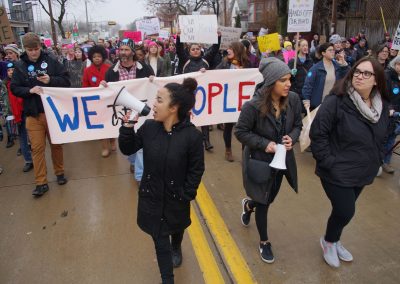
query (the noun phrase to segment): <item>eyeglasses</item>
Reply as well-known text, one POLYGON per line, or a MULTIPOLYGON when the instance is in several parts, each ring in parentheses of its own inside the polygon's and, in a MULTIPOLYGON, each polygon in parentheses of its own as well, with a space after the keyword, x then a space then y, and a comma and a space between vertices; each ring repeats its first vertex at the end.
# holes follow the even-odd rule
POLYGON ((373 74, 375 77, 375 74, 369 71, 362 71, 358 69, 356 69, 353 74, 354 77, 356 77, 360 76, 360 73, 364 79, 369 79, 373 74))

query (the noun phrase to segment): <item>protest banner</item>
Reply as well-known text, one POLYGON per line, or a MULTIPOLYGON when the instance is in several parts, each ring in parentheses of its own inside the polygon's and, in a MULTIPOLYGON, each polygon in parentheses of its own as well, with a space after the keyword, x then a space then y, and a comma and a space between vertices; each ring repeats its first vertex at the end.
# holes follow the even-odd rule
POLYGON ((160 30, 159 33, 159 38, 166 39, 168 39, 170 35, 170 32, 165 30, 160 30))
POLYGON ((180 38, 181 42, 195 43, 199 43, 214 44, 218 43, 218 34, 217 36, 218 26, 217 19, 216 15, 179 15, 179 27, 181 31, 180 38))
POLYGON ((8 18, 7 13, 4 7, 0 7, 0 44, 9 44, 14 42, 14 35, 8 18))
MULTIPOLYGON (((209 125, 221 123, 236 122, 239 116, 242 107, 245 102, 251 99, 256 85, 264 80, 258 69, 254 69, 226 70, 214 70, 203 73, 197 72, 175 76, 155 78, 153 82, 146 78, 109 83, 107 88, 102 87, 92 88, 43 88, 44 92, 41 96, 52 142, 58 144, 118 137, 119 126, 117 118, 123 115, 123 106, 114 106, 115 99, 120 90, 124 87, 136 98, 145 102, 148 106, 152 107, 158 90, 162 87, 171 82, 181 83, 185 77, 195 78, 198 82, 198 87, 196 91, 196 103, 192 111, 192 122, 197 126, 209 125)), ((135 127, 136 129, 147 119, 153 118, 152 112, 146 117, 141 117, 135 127)))
POLYGON ((136 26, 137 30, 142 32, 144 36, 145 35, 151 35, 158 34, 160 30, 160 23, 158 18, 151 18, 149 19, 145 19, 136 21, 136 26))
POLYGON ((141 40, 142 42, 142 35, 141 31, 124 31, 123 34, 123 38, 127 38, 131 39, 136 43, 140 42, 141 40))
POLYGON ((287 32, 307 32, 311 31, 311 27, 313 14, 314 0, 289 0, 288 19, 288 25, 287 32))
POLYGON ((240 28, 229 27, 219 26, 219 29, 221 33, 221 44, 220 49, 227 49, 229 46, 231 42, 240 41, 240 37, 242 32, 242 29, 240 28))
POLYGON ((257 37, 258 45, 259 45, 259 49, 261 52, 272 51, 276 51, 281 49, 278 33, 272 33, 274 34, 270 34, 259 37, 257 37))
POLYGON ((398 26, 393 38, 392 46, 391 48, 396 50, 400 50, 400 21, 398 25, 398 26))

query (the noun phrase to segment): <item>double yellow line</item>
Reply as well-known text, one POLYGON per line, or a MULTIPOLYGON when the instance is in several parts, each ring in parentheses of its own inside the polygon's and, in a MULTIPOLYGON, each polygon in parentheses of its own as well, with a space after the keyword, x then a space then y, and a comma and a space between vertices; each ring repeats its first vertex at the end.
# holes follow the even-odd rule
MULTIPOLYGON (((251 271, 238 248, 221 216, 205 187, 202 182, 199 187, 196 200, 201 212, 205 219, 208 227, 230 273, 235 283, 256 283, 251 271)), ((188 229, 190 238, 197 258, 204 277, 205 283, 224 283, 223 277, 200 224, 198 217, 192 207, 191 214, 192 224, 188 229)))

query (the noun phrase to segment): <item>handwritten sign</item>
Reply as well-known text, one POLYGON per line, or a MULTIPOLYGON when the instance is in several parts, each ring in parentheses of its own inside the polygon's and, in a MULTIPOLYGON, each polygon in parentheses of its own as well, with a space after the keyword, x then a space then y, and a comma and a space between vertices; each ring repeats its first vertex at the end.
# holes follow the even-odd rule
POLYGON ((296 56, 296 51, 294 50, 289 50, 291 51, 287 51, 283 52, 283 55, 285 63, 288 64, 288 62, 296 56))
POLYGON ((10 23, 8 19, 7 13, 4 7, 0 7, 0 44, 9 44, 14 42, 14 35, 12 31, 10 23))
POLYGON ((52 45, 52 40, 47 38, 46 37, 43 41, 46 47, 51 47, 52 45))
POLYGON ((170 32, 165 30, 160 30, 159 33, 159 38, 166 39, 168 39, 170 35, 170 32))
POLYGON ((218 26, 217 19, 216 15, 179 15, 179 27, 181 31, 180 38, 181 42, 198 43, 202 43, 213 44, 218 43, 218 34, 217 36, 218 26))
POLYGON ((271 51, 277 51, 281 49, 280 43, 279 41, 279 37, 278 33, 272 33, 274 34, 270 34, 259 37, 257 37, 257 39, 260 51, 262 52, 271 51))
POLYGON ((307 32, 311 31, 311 27, 313 14, 314 0, 289 0, 288 19, 288 25, 287 32, 307 32))
POLYGON ((226 49, 229 47, 230 43, 237 41, 240 41, 240 37, 242 32, 242 29, 240 28, 228 27, 220 26, 219 29, 221 33, 221 44, 220 49, 226 49))
POLYGON ((396 50, 400 50, 400 21, 399 24, 393 38, 392 46, 391 48, 396 50))
POLYGON ((123 38, 127 38, 131 39, 136 43, 140 42, 142 39, 142 35, 141 31, 124 31, 123 36, 123 38))
MULTIPOLYGON (((167 84, 173 82, 182 83, 183 79, 189 76, 196 79, 198 83, 198 87, 196 91, 196 103, 192 110, 192 116, 191 120, 196 126, 211 125, 220 123, 237 122, 243 104, 251 98, 258 83, 262 82, 263 78, 257 68, 251 69, 229 70, 214 70, 203 73, 197 72, 175 76, 160 78, 156 77, 152 83, 148 78, 138 79, 109 83, 107 88, 100 87, 94 88, 44 88, 44 93, 41 97, 47 119, 50 134, 52 142, 56 144, 102 139, 113 137, 118 137, 119 126, 115 116, 123 112, 123 106, 115 106, 116 113, 113 107, 117 94, 124 86, 130 94, 140 100, 145 101, 147 105, 153 106, 158 90, 167 84)), ((146 117, 140 117, 136 130, 145 120, 154 117, 152 112, 146 117)))
POLYGON ((142 32, 143 34, 147 35, 151 35, 158 34, 160 30, 160 23, 158 18, 149 18, 151 19, 137 20, 136 23, 137 30, 142 32))

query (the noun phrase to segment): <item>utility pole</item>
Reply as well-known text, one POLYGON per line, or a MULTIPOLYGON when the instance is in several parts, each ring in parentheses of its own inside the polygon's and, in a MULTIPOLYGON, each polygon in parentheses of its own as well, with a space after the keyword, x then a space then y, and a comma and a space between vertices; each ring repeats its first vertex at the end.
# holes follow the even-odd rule
POLYGON ((332 12, 331 29, 331 34, 337 33, 336 32, 337 15, 337 0, 332 0, 332 12))
POLYGON ((50 17, 51 29, 52 33, 52 37, 54 46, 57 46, 57 37, 55 27, 53 15, 52 8, 51 0, 48 0, 49 11, 50 17))
POLYGON ((228 14, 227 16, 227 5, 226 0, 223 1, 224 9, 224 26, 227 26, 228 21, 227 18, 228 14))
POLYGON ((87 0, 85 0, 85 4, 86 16, 86 25, 88 36, 88 40, 90 40, 90 31, 89 27, 88 14, 87 4, 87 0))

